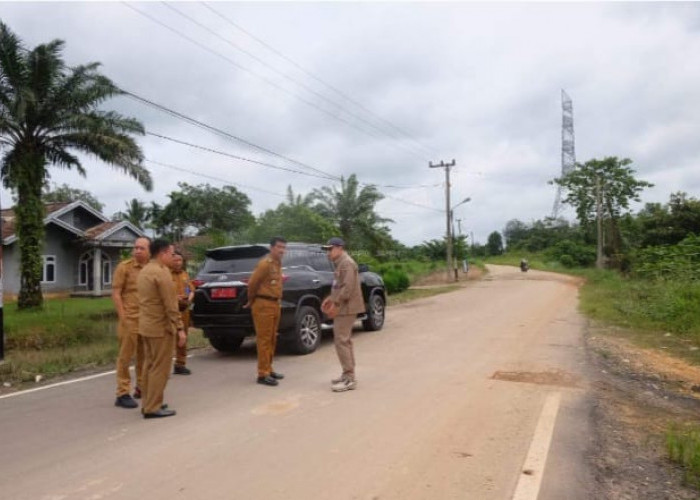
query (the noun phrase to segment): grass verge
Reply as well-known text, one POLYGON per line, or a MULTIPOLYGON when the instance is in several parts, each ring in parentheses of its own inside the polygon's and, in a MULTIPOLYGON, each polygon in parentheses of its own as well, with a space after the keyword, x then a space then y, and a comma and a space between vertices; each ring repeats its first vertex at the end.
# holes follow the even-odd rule
POLYGON ((462 288, 458 285, 447 285, 439 287, 420 289, 408 289, 395 294, 389 295, 388 300, 388 306, 396 305, 412 301, 417 299, 429 297, 453 291, 462 288))
POLYGON ((696 428, 681 429, 676 426, 672 426, 668 431, 666 437, 666 442, 668 454, 671 461, 680 465, 684 471, 684 479, 687 484, 697 489, 700 489, 700 429, 696 428))
MULTIPOLYGON (((47 299, 42 310, 18 311, 15 304, 7 304, 4 309, 6 344, 6 354, 4 363, 0 365, 0 382, 14 383, 36 381, 38 375, 45 379, 79 370, 107 366, 115 362, 118 350, 116 328, 117 318, 110 298, 93 299, 85 298, 47 299)), ((207 344, 200 331, 192 329, 187 344, 192 348, 202 347, 207 344)))

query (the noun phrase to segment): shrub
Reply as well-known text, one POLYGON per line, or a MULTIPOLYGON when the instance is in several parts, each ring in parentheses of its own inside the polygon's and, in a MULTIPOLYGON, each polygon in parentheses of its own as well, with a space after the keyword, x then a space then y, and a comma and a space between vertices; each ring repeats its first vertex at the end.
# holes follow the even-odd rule
POLYGON ((398 293, 408 288, 410 284, 410 281, 407 273, 400 269, 396 269, 390 268, 381 273, 384 281, 387 292, 390 294, 398 293))

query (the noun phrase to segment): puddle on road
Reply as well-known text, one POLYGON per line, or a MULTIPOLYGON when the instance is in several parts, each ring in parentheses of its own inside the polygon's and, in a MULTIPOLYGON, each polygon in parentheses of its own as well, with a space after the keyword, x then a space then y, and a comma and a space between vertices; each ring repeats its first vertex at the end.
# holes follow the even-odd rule
POLYGON ((511 371, 496 371, 491 378, 495 380, 529 383, 541 385, 547 385, 563 387, 579 387, 580 377, 562 370, 551 370, 553 371, 537 372, 511 371))
POLYGON ((300 406, 300 398, 296 398, 278 401, 259 406, 250 411, 255 415, 282 415, 292 411, 300 406))

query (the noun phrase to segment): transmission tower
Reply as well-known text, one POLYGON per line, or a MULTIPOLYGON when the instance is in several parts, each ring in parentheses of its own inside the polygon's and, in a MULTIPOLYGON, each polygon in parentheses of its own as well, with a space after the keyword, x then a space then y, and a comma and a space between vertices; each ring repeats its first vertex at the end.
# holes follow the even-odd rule
MULTIPOLYGON (((561 94, 562 104, 562 137, 561 164, 562 176, 570 172, 575 167, 575 142, 572 100, 562 88, 561 94)), ((554 219, 558 218, 562 210, 561 195, 562 188, 558 185, 552 215, 554 219)))

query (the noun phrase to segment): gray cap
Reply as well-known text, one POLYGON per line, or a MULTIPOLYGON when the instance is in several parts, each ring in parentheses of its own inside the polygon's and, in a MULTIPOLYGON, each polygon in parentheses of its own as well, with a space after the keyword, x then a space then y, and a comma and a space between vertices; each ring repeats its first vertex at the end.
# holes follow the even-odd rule
POLYGON ((345 243, 343 239, 339 237, 333 237, 328 240, 327 244, 321 247, 325 250, 331 249, 330 248, 335 246, 340 247, 345 247, 345 243))

